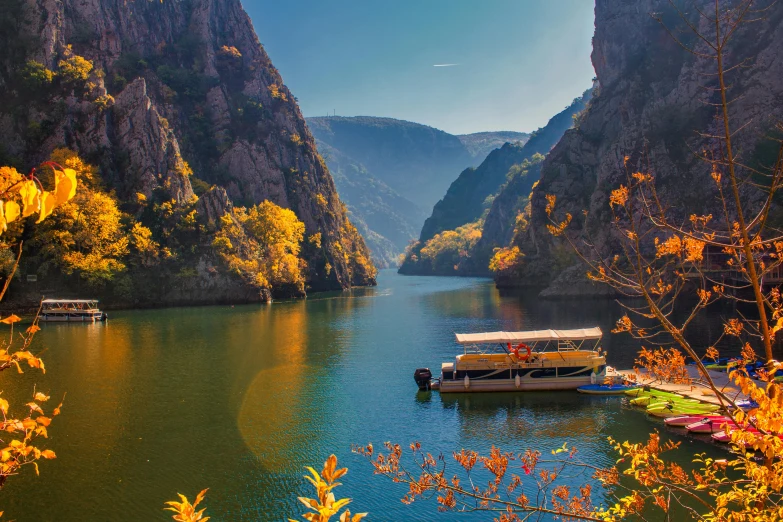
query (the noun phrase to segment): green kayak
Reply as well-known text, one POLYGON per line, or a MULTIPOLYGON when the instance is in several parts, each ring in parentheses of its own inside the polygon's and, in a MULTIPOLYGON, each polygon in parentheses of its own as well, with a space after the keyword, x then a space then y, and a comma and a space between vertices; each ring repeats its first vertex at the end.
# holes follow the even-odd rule
POLYGON ((647 409, 647 413, 651 415, 664 418, 685 415, 690 415, 715 412, 721 408, 717 405, 707 404, 701 404, 697 405, 691 404, 674 404, 672 405, 657 405, 647 409))
POLYGON ((630 400, 630 403, 635 406, 646 407, 652 404, 673 402, 678 403, 698 403, 698 399, 689 399, 682 397, 672 397, 666 396, 653 395, 649 396, 644 396, 635 398, 630 400))
POLYGON ((644 397, 655 396, 661 398, 683 398, 679 394, 651 389, 646 389, 640 388, 638 389, 628 390, 624 392, 627 395, 633 397, 644 397))

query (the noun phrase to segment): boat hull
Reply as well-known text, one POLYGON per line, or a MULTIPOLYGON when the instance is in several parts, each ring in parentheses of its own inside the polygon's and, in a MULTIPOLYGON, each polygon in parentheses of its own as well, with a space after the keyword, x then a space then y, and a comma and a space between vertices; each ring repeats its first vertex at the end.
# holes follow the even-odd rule
POLYGON ((42 314, 38 317, 40 322, 98 322, 106 320, 106 314, 102 313, 95 314, 42 314))
POLYGON ((520 378, 518 382, 516 379, 469 379, 466 385, 465 379, 447 380, 441 380, 439 389, 440 393, 491 392, 543 391, 550 390, 572 390, 591 383, 591 378, 583 377, 520 378))

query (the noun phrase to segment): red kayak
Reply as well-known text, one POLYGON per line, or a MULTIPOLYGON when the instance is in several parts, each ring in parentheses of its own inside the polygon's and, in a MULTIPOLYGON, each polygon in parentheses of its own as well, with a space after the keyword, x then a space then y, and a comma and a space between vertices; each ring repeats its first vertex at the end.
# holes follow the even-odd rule
POLYGON ((711 418, 718 417, 723 417, 719 414, 691 414, 693 415, 688 415, 666 418, 664 421, 666 425, 670 426, 683 427, 706 420, 711 418))
POLYGON ((686 429, 690 432, 699 433, 715 433, 723 431, 722 426, 727 424, 731 427, 736 428, 738 427, 732 418, 725 416, 717 416, 706 418, 688 425, 686 425, 686 429))

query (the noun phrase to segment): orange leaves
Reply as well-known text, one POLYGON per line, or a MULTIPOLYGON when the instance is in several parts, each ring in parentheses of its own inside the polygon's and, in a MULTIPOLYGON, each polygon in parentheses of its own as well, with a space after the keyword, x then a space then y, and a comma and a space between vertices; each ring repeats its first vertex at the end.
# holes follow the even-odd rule
POLYGON ((181 502, 169 501, 164 504, 170 507, 167 507, 163 509, 169 511, 176 513, 171 517, 178 522, 207 522, 211 517, 204 517, 205 508, 196 511, 196 507, 202 502, 208 489, 203 489, 197 496, 192 504, 189 501, 184 495, 178 494, 181 502))
POLYGON ((625 185, 620 185, 620 187, 611 191, 610 198, 610 206, 625 206, 629 196, 629 190, 625 185))
POLYGON ((547 203, 545 211, 551 223, 546 225, 547 230, 554 236, 558 236, 561 235, 572 221, 572 215, 566 212, 564 221, 559 222, 555 221, 552 215, 553 214, 556 201, 556 196, 552 194, 546 194, 545 196, 547 203))
POLYGON ((650 350, 645 347, 642 347, 635 362, 636 367, 634 369, 638 374, 640 367, 647 371, 647 377, 652 377, 662 382, 666 382, 678 384, 690 384, 691 380, 685 362, 685 357, 683 353, 674 348, 667 349, 661 348, 654 350, 650 350))
POLYGON ((562 235, 565 230, 572 221, 572 216, 570 213, 566 213, 564 220, 558 223, 548 224, 546 226, 547 230, 555 237, 562 235))
POLYGON ((21 321, 21 318, 13 314, 9 316, 1 320, 0 319, 0 323, 7 324, 9 325, 21 321))
POLYGON ((631 332, 633 325, 631 320, 628 315, 624 315, 624 316, 617 320, 615 328, 611 331, 614 333, 631 332))
POLYGON ((726 335, 738 337, 740 336, 743 330, 744 326, 740 320, 735 318, 730 318, 724 325, 724 332, 726 335))
POLYGON ((659 259, 666 256, 674 256, 682 259, 686 262, 690 262, 695 263, 703 260, 703 253, 705 246, 705 242, 687 236, 681 237, 677 235, 672 235, 662 242, 656 237, 654 241, 656 252, 656 258, 659 259))
POLYGON ((547 202, 545 210, 547 216, 550 217, 554 209, 556 202, 556 196, 553 194, 546 194, 545 197, 547 202))

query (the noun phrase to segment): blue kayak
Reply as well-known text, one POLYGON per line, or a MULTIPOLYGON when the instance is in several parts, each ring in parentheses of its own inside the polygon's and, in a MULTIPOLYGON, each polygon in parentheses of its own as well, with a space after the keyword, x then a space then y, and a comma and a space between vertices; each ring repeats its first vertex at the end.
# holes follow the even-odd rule
POLYGON ((621 395, 626 391, 640 388, 640 386, 632 385, 625 385, 617 384, 613 385, 599 384, 591 384, 578 387, 577 391, 581 393, 599 395, 621 395))

